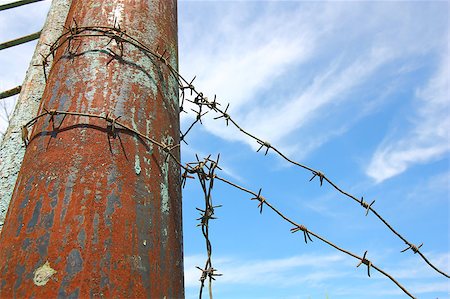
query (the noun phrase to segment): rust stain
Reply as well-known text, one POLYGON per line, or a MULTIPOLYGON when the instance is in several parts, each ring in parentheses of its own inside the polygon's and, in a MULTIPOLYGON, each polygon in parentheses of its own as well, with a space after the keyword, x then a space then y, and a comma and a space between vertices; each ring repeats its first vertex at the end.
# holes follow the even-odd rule
MULTIPOLYGON (((0 271, 1 275, 0 292, 4 297, 73 297, 178 298, 184 296, 181 221, 181 193, 179 168, 161 152, 129 132, 118 130, 116 139, 110 136, 105 123, 97 119, 74 116, 57 116, 54 123, 60 128, 54 130, 48 118, 40 118, 34 126, 0 240, 0 271)), ((133 47, 124 46, 124 63, 116 59, 107 65, 110 56, 97 49, 105 47, 105 40, 93 38, 80 43, 78 52, 83 54, 68 60, 65 48, 58 49, 42 100, 41 108, 56 109, 79 112, 112 114, 136 129, 159 141, 179 143, 178 96, 176 82, 167 70, 154 63, 145 55, 133 47)), ((122 28, 151 48, 166 48, 173 66, 177 65, 177 46, 176 1, 119 1, 75 0, 72 4, 65 27, 73 26, 73 19, 80 26, 113 26, 113 20, 119 20, 122 28)), ((117 46, 112 43, 110 47, 115 51, 117 46)))

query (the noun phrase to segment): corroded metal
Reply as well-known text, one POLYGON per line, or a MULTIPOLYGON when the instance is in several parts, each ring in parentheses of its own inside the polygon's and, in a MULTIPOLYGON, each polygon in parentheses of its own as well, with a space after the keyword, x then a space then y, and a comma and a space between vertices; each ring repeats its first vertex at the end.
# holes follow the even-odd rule
MULTIPOLYGON (((175 298, 184 297, 183 280, 180 174, 178 165, 171 159, 167 159, 164 150, 154 146, 131 132, 117 129, 113 133, 100 119, 69 115, 59 116, 39 118, 33 129, 0 239, 0 297, 42 297, 175 298)), ((49 75, 40 110, 49 109, 110 115, 153 138, 165 144, 179 144, 178 86, 166 67, 153 60, 136 48, 111 42, 105 51, 105 38, 91 37, 61 47, 57 52, 54 65, 49 75), (112 51, 117 53, 123 46, 123 55, 110 61, 112 51)), ((170 55, 168 61, 173 67, 177 67, 177 44, 176 1, 122 1, 74 0, 66 22, 66 28, 77 26, 119 26, 148 46, 163 49, 170 55)))

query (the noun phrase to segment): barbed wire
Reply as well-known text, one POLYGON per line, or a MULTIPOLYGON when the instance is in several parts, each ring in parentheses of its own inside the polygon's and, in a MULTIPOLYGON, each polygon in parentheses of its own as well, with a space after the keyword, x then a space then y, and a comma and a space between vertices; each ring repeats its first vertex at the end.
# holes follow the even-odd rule
MULTIPOLYGON (((339 187, 334 183, 322 172, 290 159, 279 150, 268 142, 257 137, 242 128, 228 113, 229 103, 224 110, 219 108, 220 104, 215 98, 211 101, 195 88, 193 84, 195 77, 190 82, 180 75, 176 69, 171 66, 166 55, 166 51, 159 52, 159 47, 154 51, 133 37, 129 35, 115 22, 113 26, 89 26, 79 27, 74 20, 74 25, 68 28, 53 44, 49 45, 50 49, 48 55, 43 55, 42 66, 46 78, 46 69, 50 56, 54 57, 57 50, 68 42, 65 58, 73 58, 81 54, 77 53, 79 46, 73 47, 74 41, 89 37, 108 38, 107 47, 113 40, 119 50, 119 54, 108 48, 108 55, 112 56, 108 64, 115 59, 121 60, 125 54, 123 44, 131 44, 156 62, 166 66, 178 83, 181 92, 180 101, 180 112, 186 112, 184 108, 185 100, 197 106, 199 110, 193 110, 196 114, 196 118, 185 133, 180 132, 180 141, 184 142, 187 135, 197 123, 202 124, 202 118, 206 113, 213 111, 219 115, 213 119, 224 119, 227 125, 232 124, 241 132, 256 141, 260 146, 257 152, 265 148, 265 155, 272 150, 287 161, 312 173, 311 181, 318 176, 321 187, 324 181, 328 183, 339 192, 359 203, 366 211, 366 216, 370 210, 396 235, 409 246, 401 252, 411 249, 414 253, 418 253, 433 269, 445 276, 450 277, 431 263, 419 250, 422 245, 416 246, 408 241, 401 235, 383 218, 376 212, 372 206, 374 202, 368 204, 363 198, 359 199, 339 187), (185 91, 189 91, 193 99, 188 98, 185 91), (207 108, 206 112, 203 107, 207 108)), ((200 210, 202 217, 198 220, 208 219, 208 222, 201 222, 202 231, 206 241, 208 257, 204 268, 199 268, 202 272, 201 280, 200 297, 203 289, 205 280, 209 277, 210 287, 210 296, 212 296, 211 283, 216 274, 211 262, 212 247, 209 238, 208 223, 212 216, 211 212, 214 208, 211 201, 212 180, 217 179, 255 196, 253 199, 259 201, 260 213, 265 204, 285 220, 294 225, 292 232, 300 231, 304 233, 305 241, 312 240, 311 235, 338 250, 360 260, 359 265, 364 264, 368 266, 368 271, 372 267, 390 279, 413 299, 414 297, 390 275, 372 264, 365 256, 361 257, 341 248, 322 237, 308 230, 303 226, 297 224, 285 216, 265 200, 261 195, 261 190, 257 193, 239 186, 214 174, 218 161, 214 162, 214 166, 209 158, 202 162, 198 160, 196 166, 188 165, 182 165, 178 159, 171 151, 181 145, 168 145, 157 141, 143 134, 124 123, 119 121, 120 116, 113 117, 111 113, 106 114, 96 114, 68 111, 50 110, 45 108, 43 112, 28 122, 22 129, 22 138, 27 145, 28 141, 28 128, 34 124, 39 118, 49 115, 54 129, 54 115, 86 116, 106 120, 109 133, 115 136, 115 131, 116 126, 123 128, 156 145, 166 152, 166 158, 171 157, 184 171, 182 177, 184 185, 191 174, 196 174, 204 191, 205 199, 205 210, 200 210), (207 172, 203 169, 208 164, 207 172), (210 184, 205 183, 210 179, 210 184)))
MULTIPOLYGON (((268 142, 252 134, 244 129, 228 114, 229 103, 224 110, 221 110, 215 96, 213 101, 209 101, 207 97, 204 97, 202 92, 198 92, 192 84, 194 81, 188 82, 181 77, 183 82, 188 84, 180 87, 182 91, 182 100, 187 101, 199 107, 198 111, 193 110, 196 114, 195 121, 191 123, 187 131, 181 134, 181 140, 184 141, 185 137, 192 129, 194 125, 198 123, 202 124, 201 118, 207 113, 212 110, 213 111, 219 114, 219 116, 213 118, 216 120, 223 118, 225 120, 227 127, 230 123, 233 125, 241 132, 245 135, 256 141, 260 146, 256 151, 259 152, 265 148, 264 156, 268 154, 269 150, 273 150, 277 154, 286 161, 301 168, 311 172, 312 176, 309 181, 313 180, 317 177, 321 186, 323 185, 324 181, 331 185, 338 192, 360 204, 365 210, 366 217, 370 211, 393 233, 407 245, 406 249, 401 250, 402 253, 410 249, 412 250, 414 254, 419 254, 422 259, 433 269, 437 272, 450 279, 450 275, 441 270, 432 263, 428 259, 419 249, 423 246, 423 243, 418 246, 409 241, 401 234, 385 219, 372 207, 376 200, 373 200, 370 204, 364 201, 364 197, 359 198, 344 190, 322 172, 311 167, 293 160, 288 157, 280 150, 268 142), (194 100, 186 99, 184 97, 185 95, 184 90, 186 89, 190 90, 195 96, 194 100), (205 106, 210 110, 202 113, 202 107, 205 106)), ((180 111, 184 111, 181 107, 180 111)))
MULTIPOLYGON (((416 298, 391 275, 377 266, 371 261, 366 258, 367 254, 366 250, 362 257, 355 254, 337 245, 316 233, 310 230, 305 226, 296 222, 284 214, 272 204, 261 194, 262 190, 260 188, 258 192, 253 191, 215 174, 216 169, 222 170, 218 165, 219 156, 216 161, 210 159, 210 155, 201 161, 197 158, 197 162, 187 163, 185 167, 183 167, 185 171, 182 176, 185 183, 186 178, 195 178, 188 175, 196 173, 202 185, 202 188, 205 194, 207 194, 206 198, 210 199, 213 182, 216 179, 228 185, 251 195, 250 200, 254 200, 258 201, 258 208, 260 213, 262 214, 264 205, 266 206, 274 212, 286 222, 294 226, 294 227, 290 229, 291 233, 302 231, 304 236, 304 240, 307 245, 308 241, 313 241, 312 236, 341 252, 359 260, 359 262, 356 267, 358 267, 363 264, 367 266, 367 273, 370 278, 370 269, 372 268, 388 278, 393 282, 406 294, 412 298, 416 298), (209 179, 209 188, 206 188, 206 183, 209 179)), ((215 208, 210 201, 205 209, 206 210, 200 210, 204 213, 201 219, 216 219, 213 217, 215 208), (210 213, 204 212, 209 210, 210 208, 210 213)), ((210 243, 207 235, 205 237, 208 241, 207 243, 210 247, 210 243)), ((201 277, 202 284, 205 276, 201 277)), ((208 261, 210 257, 210 254, 208 254, 208 261)))
POLYGON ((163 141, 159 142, 152 138, 142 133, 128 125, 118 120, 122 115, 114 117, 111 112, 101 114, 85 113, 70 111, 61 111, 54 109, 48 109, 43 107, 44 112, 41 113, 37 116, 32 119, 22 127, 22 140, 27 147, 30 140, 29 137, 29 127, 35 124, 37 120, 45 116, 50 116, 49 121, 52 125, 52 130, 60 129, 64 120, 66 115, 77 116, 82 116, 90 118, 95 118, 100 119, 106 121, 109 134, 114 138, 117 136, 117 128, 121 128, 136 134, 139 137, 157 146, 161 149, 169 156, 179 165, 182 165, 178 158, 171 152, 180 146, 179 144, 174 145, 172 144, 165 144, 163 141), (64 117, 58 126, 55 126, 55 122, 54 117, 59 115, 63 115, 64 117))
POLYGON ((342 248, 316 233, 308 229, 303 224, 298 224, 290 218, 286 216, 278 209, 273 205, 264 197, 261 194, 262 188, 257 193, 236 184, 228 180, 223 178, 216 175, 215 179, 219 180, 227 184, 252 195, 251 200, 255 200, 259 201, 258 207, 261 214, 264 206, 265 205, 287 222, 295 226, 290 229, 291 233, 295 233, 301 231, 303 232, 305 244, 309 241, 313 241, 311 237, 312 236, 316 238, 339 251, 348 255, 356 259, 360 260, 356 267, 358 267, 362 264, 365 264, 367 267, 367 273, 370 278, 370 269, 373 268, 374 269, 388 278, 393 282, 406 294, 412 298, 416 298, 404 287, 391 275, 374 264, 366 258, 367 252, 366 250, 362 257, 355 254, 347 250, 342 248))
POLYGON ((69 116, 81 116, 92 118, 100 119, 105 121, 108 134, 114 138, 119 134, 118 127, 133 133, 154 145, 158 146, 166 155, 165 159, 171 158, 183 170, 182 177, 182 184, 183 188, 188 178, 193 178, 196 174, 201 186, 204 194, 205 204, 205 208, 201 209, 197 208, 201 215, 198 219, 202 228, 202 232, 205 239, 207 251, 207 259, 204 268, 197 267, 202 273, 200 279, 201 284, 198 298, 202 298, 202 293, 207 277, 209 281, 209 294, 212 299, 212 280, 215 280, 215 276, 221 276, 222 274, 214 273, 218 270, 212 266, 212 246, 209 237, 209 220, 214 219, 214 210, 219 207, 213 205, 211 193, 214 185, 214 178, 231 186, 254 196, 250 199, 259 201, 258 208, 262 214, 264 204, 287 222, 294 226, 291 230, 292 233, 303 231, 305 242, 312 241, 311 235, 332 247, 360 261, 357 267, 364 263, 368 268, 368 275, 370 278, 370 268, 374 269, 388 278, 393 282, 406 294, 412 298, 416 298, 391 275, 374 264, 366 258, 367 250, 362 257, 361 257, 337 245, 316 233, 308 229, 303 225, 297 223, 286 216, 266 199, 261 194, 261 189, 257 193, 215 174, 216 169, 222 170, 218 165, 219 157, 215 160, 211 160, 209 156, 201 160, 197 157, 197 161, 183 165, 172 151, 180 146, 180 144, 171 145, 167 145, 163 142, 159 142, 124 123, 118 120, 121 116, 113 117, 111 113, 94 114, 69 111, 60 111, 51 109, 43 108, 44 112, 35 117, 22 127, 22 139, 26 146, 29 142, 29 127, 36 123, 38 119, 48 116, 53 130, 60 129, 65 118, 56 127, 54 117, 58 115, 69 116))
POLYGON ((205 281, 208 277, 208 284, 209 298, 213 299, 212 290, 212 281, 215 280, 215 276, 221 276, 222 274, 214 273, 218 270, 212 266, 212 245, 209 236, 209 221, 215 219, 215 209, 221 207, 221 205, 214 206, 212 200, 212 193, 214 182, 216 168, 219 169, 218 164, 220 156, 219 154, 216 161, 210 160, 210 155, 203 161, 201 161, 196 154, 197 162, 189 163, 186 165, 196 170, 197 177, 202 189, 204 196, 204 201, 205 205, 204 209, 196 208, 200 213, 201 217, 197 219, 201 223, 197 226, 201 226, 202 232, 206 244, 207 257, 204 268, 197 267, 202 273, 200 279, 201 283, 199 293, 199 299, 203 298, 202 297, 205 281))

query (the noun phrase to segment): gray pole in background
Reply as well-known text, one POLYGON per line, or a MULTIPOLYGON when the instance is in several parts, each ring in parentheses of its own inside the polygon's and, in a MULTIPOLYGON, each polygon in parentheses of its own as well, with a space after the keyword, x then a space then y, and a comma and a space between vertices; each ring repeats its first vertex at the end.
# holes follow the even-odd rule
POLYGON ((45 55, 49 50, 49 44, 52 44, 62 33, 64 25, 72 0, 53 0, 45 23, 40 37, 26 74, 18 100, 10 121, 9 126, 0 145, 0 233, 3 226, 5 217, 25 152, 25 146, 23 143, 21 135, 21 127, 37 114, 40 102, 45 86, 45 80, 42 66, 42 60, 41 53, 45 55))

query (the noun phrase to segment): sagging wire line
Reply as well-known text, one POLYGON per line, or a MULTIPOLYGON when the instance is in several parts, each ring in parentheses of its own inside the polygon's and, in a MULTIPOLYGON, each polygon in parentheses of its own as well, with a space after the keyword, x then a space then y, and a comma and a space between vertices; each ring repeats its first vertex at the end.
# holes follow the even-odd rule
POLYGON ((40 35, 41 35, 41 31, 15 39, 0 44, 0 50, 4 50, 5 49, 23 44, 34 40, 39 39, 40 35))
MULTIPOLYGON (((341 193, 355 200, 366 210, 366 214, 370 211, 376 215, 390 230, 408 245, 406 250, 411 249, 414 253, 418 253, 431 267, 439 273, 447 277, 448 275, 436 267, 419 251, 420 247, 418 247, 408 241, 401 235, 385 220, 375 211, 371 204, 366 203, 363 199, 359 199, 343 190, 331 181, 324 173, 298 162, 292 160, 271 144, 253 135, 244 129, 235 121, 231 117, 228 112, 229 105, 223 110, 219 108, 220 104, 216 100, 216 96, 212 102, 200 92, 198 92, 193 84, 194 79, 188 81, 178 73, 178 71, 169 64, 168 59, 165 55, 167 51, 159 52, 158 48, 154 51, 144 44, 124 31, 115 23, 113 27, 109 26, 91 26, 79 27, 74 20, 75 25, 68 28, 52 45, 48 45, 51 51, 47 55, 43 55, 42 65, 45 74, 49 58, 55 55, 56 50, 66 43, 70 44, 66 49, 68 56, 73 58, 77 56, 78 47, 73 47, 73 41, 91 37, 107 38, 109 43, 114 41, 119 49, 123 49, 123 43, 129 44, 140 50, 149 57, 166 66, 176 81, 178 82, 181 93, 181 99, 180 112, 184 112, 183 105, 185 101, 198 105, 198 111, 194 110, 197 115, 195 123, 201 122, 201 118, 207 112, 212 110, 220 115, 215 119, 224 118, 227 124, 231 124, 237 128, 244 134, 253 139, 262 146, 258 149, 260 150, 266 147, 265 154, 271 149, 287 161, 311 172, 313 176, 311 180, 318 176, 321 186, 324 181, 328 183, 341 193), (196 98, 192 99, 186 98, 186 90, 196 98), (203 106, 206 106, 209 110, 202 112, 203 106)), ((113 53, 112 58, 120 60, 126 54, 121 50, 119 54, 113 53)), ((185 179, 189 177, 189 173, 196 173, 187 171, 182 176, 185 184, 185 179)), ((181 133, 181 141, 185 141, 186 133, 181 133)), ((181 163, 181 167, 185 168, 181 163)))
POLYGON ((0 99, 3 99, 19 94, 21 91, 22 86, 17 86, 11 89, 7 90, 0 92, 0 99))
POLYGON ((108 135, 117 136, 119 127, 133 133, 154 145, 158 146, 166 155, 166 159, 170 158, 184 171, 182 175, 182 185, 184 185, 187 178, 194 178, 193 175, 197 175, 203 190, 205 197, 205 209, 198 209, 201 213, 201 217, 197 219, 201 221, 200 225, 205 239, 208 257, 204 268, 196 267, 202 271, 200 279, 201 283, 199 298, 201 299, 205 280, 209 278, 209 290, 210 298, 212 298, 212 282, 216 276, 221 276, 222 274, 214 273, 218 270, 213 268, 211 259, 212 253, 212 247, 209 238, 209 220, 214 219, 214 209, 220 207, 212 205, 212 200, 211 193, 214 186, 214 179, 221 181, 237 189, 246 192, 254 197, 250 199, 260 201, 258 206, 261 214, 264 204, 283 219, 294 226, 291 230, 292 234, 301 230, 304 234, 305 242, 312 241, 312 236, 338 250, 359 260, 358 268, 362 264, 367 265, 369 277, 371 267, 388 278, 410 297, 415 298, 411 293, 392 276, 374 264, 366 258, 367 252, 361 257, 347 250, 342 248, 323 237, 306 228, 304 225, 298 224, 286 216, 266 199, 261 194, 261 189, 257 193, 219 176, 215 173, 216 169, 222 170, 218 165, 219 157, 215 160, 211 160, 209 156, 203 160, 197 158, 197 162, 182 164, 172 151, 179 148, 180 144, 171 145, 167 145, 163 142, 159 142, 124 123, 117 120, 122 116, 113 117, 111 113, 95 114, 70 111, 62 111, 44 108, 42 113, 30 120, 27 124, 22 127, 22 139, 26 146, 29 144, 29 133, 28 128, 33 125, 41 118, 49 116, 48 120, 52 125, 53 130, 58 129, 62 126, 65 116, 57 127, 54 123, 54 117, 58 115, 71 116, 81 116, 92 118, 100 119, 105 121, 108 135))
POLYGON ((9 9, 14 8, 25 5, 37 2, 44 1, 42 0, 20 0, 22 1, 18 1, 10 3, 0 5, 0 11, 6 10, 9 9))
MULTIPOLYGON (((372 207, 375 201, 373 201, 369 204, 364 201, 363 197, 360 199, 348 192, 344 190, 322 172, 311 167, 293 160, 288 157, 276 147, 247 131, 240 126, 230 115, 227 111, 229 107, 229 103, 224 110, 219 108, 220 104, 216 101, 216 96, 213 102, 209 101, 207 97, 203 97, 202 92, 197 92, 192 84, 179 75, 179 77, 186 85, 180 87, 182 90, 182 97, 185 97, 184 88, 189 90, 197 97, 193 100, 181 98, 183 101, 187 101, 196 105, 202 106, 202 105, 206 106, 211 110, 219 114, 220 115, 214 118, 216 120, 223 118, 226 122, 227 127, 230 123, 242 133, 247 136, 256 141, 260 146, 257 151, 258 152, 265 147, 265 151, 264 155, 268 154, 269 150, 273 150, 278 155, 286 161, 312 173, 311 181, 318 176, 321 187, 325 181, 332 186, 332 187, 341 194, 359 203, 365 210, 366 217, 369 211, 373 213, 390 231, 405 243, 407 247, 403 250, 399 251, 402 253, 410 249, 415 254, 417 253, 431 268, 440 274, 450 279, 449 275, 436 266, 419 250, 422 245, 418 246, 409 241, 401 234, 383 217, 372 207), (199 95, 203 98, 200 100, 198 99, 199 95)), ((187 132, 181 134, 181 140, 183 141, 187 134, 195 124, 200 123, 199 119, 203 116, 197 112, 196 120, 192 123, 187 132)))
POLYGON ((171 151, 179 147, 179 144, 175 145, 168 144, 168 145, 163 142, 159 142, 152 138, 142 133, 128 125, 118 120, 121 116, 113 117, 111 113, 105 114, 99 114, 85 113, 70 111, 61 111, 53 109, 48 109, 44 107, 42 113, 33 118, 22 127, 22 140, 27 147, 30 141, 29 136, 29 128, 37 122, 37 120, 45 116, 50 116, 49 121, 52 125, 52 130, 59 129, 62 125, 63 121, 65 120, 65 116, 82 116, 90 118, 95 118, 100 119, 106 121, 107 125, 107 130, 114 138, 117 134, 116 129, 121 128, 126 130, 135 134, 139 137, 159 147, 165 152, 167 156, 171 156, 175 161, 178 165, 182 165, 176 156, 171 151), (57 126, 55 126, 54 121, 54 117, 59 115, 63 115, 64 117, 60 124, 57 126))
MULTIPOLYGON (((308 241, 313 241, 312 236, 337 250, 360 261, 356 266, 357 268, 363 264, 367 266, 367 273, 370 278, 370 270, 374 269, 389 279, 394 283, 407 295, 411 298, 415 298, 406 288, 391 275, 379 267, 373 264, 373 262, 367 259, 367 250, 361 257, 337 245, 325 238, 307 228, 303 225, 296 222, 287 216, 267 200, 267 198, 261 195, 262 188, 257 192, 253 191, 215 174, 215 170, 220 168, 218 165, 219 156, 215 162, 209 156, 200 161, 197 156, 197 162, 188 163, 183 168, 184 170, 183 179, 195 177, 191 176, 187 174, 196 174, 202 186, 207 204, 206 210, 201 210, 203 215, 201 219, 202 223, 211 219, 215 219, 214 214, 214 208, 211 201, 209 201, 214 179, 216 179, 234 188, 242 191, 251 195, 250 200, 254 200, 258 201, 258 208, 261 214, 265 205, 285 221, 293 226, 290 230, 293 234, 302 230, 304 236, 304 240, 307 245, 308 241), (209 181, 209 187, 207 187, 206 181, 209 181), (211 213, 205 213, 209 208, 211 213)), ((204 237, 207 241, 208 255, 207 263, 204 269, 197 267, 198 269, 202 270, 200 294, 200 298, 206 277, 209 276, 210 280, 214 278, 216 269, 212 268, 210 260, 211 254, 211 246, 208 234, 204 237), (206 269, 210 269, 209 273, 206 269)), ((212 298, 211 292, 209 297, 212 298)))

